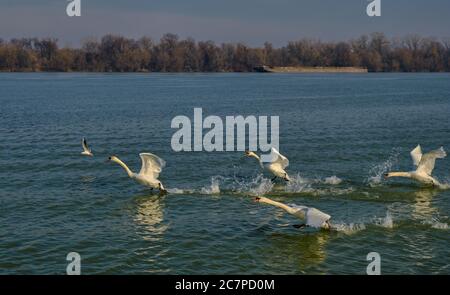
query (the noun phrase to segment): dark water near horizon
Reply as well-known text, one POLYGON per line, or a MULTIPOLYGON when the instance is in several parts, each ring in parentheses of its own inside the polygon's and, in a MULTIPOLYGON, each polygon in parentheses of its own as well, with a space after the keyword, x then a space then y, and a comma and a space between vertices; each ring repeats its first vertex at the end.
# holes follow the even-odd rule
MULTIPOLYGON (((0 79, 0 274, 65 274, 67 253, 74 251, 82 256, 82 274, 365 274, 368 252, 379 252, 382 274, 450 274, 449 222, 450 190, 428 188, 407 180, 395 179, 383 181, 381 175, 389 169, 407 171, 413 168, 409 153, 418 143, 426 151, 443 146, 450 150, 450 74, 101 74, 1 73, 0 79), (254 160, 243 157, 242 152, 173 152, 169 143, 175 130, 170 128, 172 118, 178 115, 193 117, 193 107, 202 107, 204 116, 275 115, 280 116, 280 151, 291 160, 287 170, 293 179, 292 183, 270 183, 271 176, 262 172, 254 160), (159 177, 171 193, 160 197, 131 180, 118 165, 105 162, 108 156, 116 154, 136 172, 140 169, 139 152, 152 152, 167 160, 167 166, 159 177), (276 208, 251 202, 254 195, 264 195, 279 201, 314 207, 331 214, 335 229, 331 232, 293 228, 300 221, 276 208), (80 139, 86 136, 96 156, 92 158, 81 157, 80 139)), ((450 184, 450 158, 437 160, 434 175, 445 184, 450 184)))

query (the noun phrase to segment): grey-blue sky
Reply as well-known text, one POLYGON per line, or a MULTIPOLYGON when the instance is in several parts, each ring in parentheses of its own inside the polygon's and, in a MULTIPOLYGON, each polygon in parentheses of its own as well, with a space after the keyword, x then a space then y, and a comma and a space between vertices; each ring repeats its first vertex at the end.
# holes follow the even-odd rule
POLYGON ((70 18, 65 14, 66 0, 0 0, 0 38, 23 37, 56 37, 64 44, 76 46, 86 37, 99 37, 107 33, 120 34, 131 37, 150 36, 156 39, 166 32, 176 33, 183 37, 191 36, 199 40, 210 39, 219 42, 234 42, 241 41, 251 45, 260 45, 265 41, 272 42, 276 45, 282 45, 288 41, 305 37, 327 40, 345 40, 375 31, 383 32, 392 37, 414 34, 438 37, 450 37, 450 0, 382 0, 382 17, 369 18, 365 12, 369 0, 195 0, 82 0, 82 16, 70 18))

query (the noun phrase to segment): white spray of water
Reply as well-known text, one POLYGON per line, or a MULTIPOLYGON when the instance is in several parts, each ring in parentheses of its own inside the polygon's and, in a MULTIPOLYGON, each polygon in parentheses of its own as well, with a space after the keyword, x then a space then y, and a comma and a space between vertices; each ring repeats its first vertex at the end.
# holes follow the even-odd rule
POLYGON ((366 224, 372 224, 377 226, 381 226, 387 228, 393 228, 394 225, 392 216, 390 212, 389 211, 386 213, 386 217, 379 218, 375 218, 365 223, 364 222, 354 223, 348 223, 350 224, 337 222, 337 223, 332 222, 332 229, 336 231, 345 233, 346 234, 353 234, 355 233, 366 229, 366 224))
POLYGON ((422 224, 426 225, 430 225, 432 228, 436 229, 440 229, 447 230, 448 228, 448 224, 444 222, 439 221, 439 219, 437 218, 431 218, 433 219, 423 221, 422 224))
POLYGON ((440 183, 439 188, 439 189, 443 190, 447 190, 450 189, 450 179, 446 178, 444 182, 440 183))
MULTIPOLYGON (((228 192, 240 194, 246 194, 254 196, 263 195, 272 191, 274 184, 269 178, 265 178, 263 174, 260 174, 251 179, 240 179, 233 177, 215 176, 211 177, 211 184, 200 189, 188 188, 171 188, 167 191, 172 194, 192 194, 196 193, 209 195, 212 194, 219 194, 224 192, 228 192)), ((337 195, 348 194, 354 190, 352 187, 348 188, 313 188, 314 183, 315 184, 339 185, 343 180, 335 176, 333 176, 322 179, 308 179, 297 174, 292 176, 291 177, 291 181, 283 183, 282 189, 287 193, 309 193, 318 196, 330 194, 337 195)))
POLYGON ((200 193, 203 194, 219 194, 220 192, 220 184, 219 186, 220 177, 216 176, 212 177, 211 178, 211 183, 209 186, 201 188, 200 193))
POLYGON ((392 216, 389 211, 387 211, 386 216, 387 217, 382 218, 380 224, 382 227, 389 228, 393 228, 394 224, 392 216))
POLYGON ((335 185, 339 185, 342 181, 343 180, 338 177, 334 175, 333 176, 325 178, 324 181, 325 184, 335 185))
POLYGON ((364 223, 352 223, 348 224, 342 223, 333 223, 331 228, 336 231, 345 233, 346 234, 353 234, 355 233, 366 229, 366 225, 365 227, 364 223))
POLYGON ((167 189, 167 192, 171 194, 181 194, 185 193, 185 190, 177 188, 171 188, 167 189))
POLYGON ((399 150, 395 149, 393 149, 388 159, 384 162, 380 164, 378 164, 374 166, 370 169, 369 174, 370 175, 367 179, 368 184, 371 186, 376 186, 380 185, 383 179, 383 174, 391 170, 393 165, 397 163, 400 152, 399 150))
POLYGON ((232 190, 238 193, 244 193, 255 196, 262 195, 271 191, 273 187, 273 184, 271 180, 266 178, 261 174, 255 178, 249 181, 235 181, 232 186, 232 190))
POLYGON ((434 223, 433 223, 431 227, 435 229, 443 229, 447 230, 448 228, 448 224, 446 223, 436 222, 434 223))
POLYGON ((285 187, 286 192, 293 192, 297 193, 302 192, 311 192, 312 190, 311 186, 313 182, 313 181, 310 180, 302 177, 298 174, 295 175, 290 177, 291 179, 286 185, 286 189, 285 187))

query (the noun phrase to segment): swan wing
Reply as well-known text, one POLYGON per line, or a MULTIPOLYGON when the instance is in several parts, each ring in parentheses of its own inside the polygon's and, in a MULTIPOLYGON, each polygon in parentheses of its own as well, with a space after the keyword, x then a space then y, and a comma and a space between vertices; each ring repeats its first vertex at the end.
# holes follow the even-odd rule
POLYGON ((331 216, 315 208, 309 208, 306 214, 306 224, 312 227, 319 228, 323 226, 325 222, 329 220, 331 216))
POLYGON ((422 152, 421 147, 419 144, 417 147, 410 152, 413 162, 416 167, 420 165, 419 164, 421 160, 422 156, 422 152))
POLYGON ((86 138, 83 137, 82 140, 82 145, 84 152, 91 152, 91 151, 88 146, 86 139, 86 138))
POLYGON ((140 175, 152 177, 152 178, 157 179, 163 168, 165 167, 166 163, 164 160, 157 156, 153 154, 149 153, 139 153, 142 162, 142 166, 140 171, 139 173, 140 175))
POLYGON ((282 169, 285 169, 288 165, 289 167, 289 161, 286 157, 279 153, 277 149, 272 147, 271 149, 272 161, 271 163, 280 165, 282 169))
POLYGON ((427 153, 422 156, 420 162, 416 171, 419 173, 424 173, 431 176, 431 174, 434 168, 435 164, 435 160, 439 158, 444 158, 446 157, 446 153, 443 147, 440 148, 427 153))
POLYGON ((319 228, 323 226, 323 224, 331 218, 331 216, 315 208, 304 206, 297 205, 293 204, 289 204, 289 206, 295 210, 296 210, 295 215, 299 216, 301 215, 305 220, 307 225, 311 227, 319 228))

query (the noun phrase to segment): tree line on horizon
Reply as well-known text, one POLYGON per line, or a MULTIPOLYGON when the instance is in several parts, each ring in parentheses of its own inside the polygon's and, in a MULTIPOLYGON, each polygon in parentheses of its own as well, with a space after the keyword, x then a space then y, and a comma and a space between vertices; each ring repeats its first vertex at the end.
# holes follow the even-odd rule
POLYGON ((371 72, 450 72, 450 40, 440 40, 413 35, 397 39, 389 39, 382 33, 374 33, 344 42, 323 42, 319 40, 304 39, 289 42, 284 46, 277 48, 267 42, 261 47, 250 47, 242 43, 227 43, 217 44, 212 41, 196 41, 192 38, 180 39, 176 34, 165 34, 157 43, 147 37, 136 39, 113 35, 106 35, 99 40, 85 40, 80 48, 58 47, 58 39, 46 38, 30 38, 12 39, 8 41, 0 39, 0 71, 18 72, 23 71, 49 71, 68 72, 72 71, 89 72, 251 72, 257 67, 264 65, 272 67, 359 67, 366 68, 371 72))

